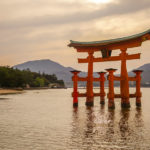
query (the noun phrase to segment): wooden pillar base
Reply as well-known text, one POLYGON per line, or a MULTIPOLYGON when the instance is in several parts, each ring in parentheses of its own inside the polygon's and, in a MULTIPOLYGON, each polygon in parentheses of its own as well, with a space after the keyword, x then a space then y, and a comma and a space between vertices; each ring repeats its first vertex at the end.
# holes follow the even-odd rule
POLYGON ((115 105, 114 101, 109 99, 108 106, 109 109, 115 109, 115 105))
POLYGON ((73 107, 78 107, 78 103, 73 103, 73 107))
POLYGON ((72 93, 73 99, 73 107, 78 107, 78 97, 79 93, 78 92, 74 92, 72 93))
POLYGON ((86 101, 85 105, 90 107, 93 106, 94 106, 94 102, 93 99, 95 98, 91 97, 87 97, 87 101, 86 101))
POLYGON ((121 105, 121 107, 124 108, 130 108, 130 105, 129 98, 122 98, 121 102, 122 100, 121 105))
POLYGON ((136 105, 137 107, 141 107, 141 97, 136 97, 136 105))
POLYGON ((94 106, 94 102, 86 102, 86 104, 85 102, 86 106, 90 107, 94 106))
POLYGON ((100 96, 100 104, 103 105, 105 104, 105 94, 104 94, 100 96))
POLYGON ((102 97, 100 99, 100 104, 103 105, 105 104, 105 99, 106 98, 102 97))
POLYGON ((136 103, 137 108, 138 107, 141 107, 141 103, 136 103))
POLYGON ((121 103, 121 107, 124 108, 130 108, 130 103, 121 103))
POLYGON ((94 106, 94 97, 87 97, 86 101, 85 105, 86 103, 86 106, 94 106))

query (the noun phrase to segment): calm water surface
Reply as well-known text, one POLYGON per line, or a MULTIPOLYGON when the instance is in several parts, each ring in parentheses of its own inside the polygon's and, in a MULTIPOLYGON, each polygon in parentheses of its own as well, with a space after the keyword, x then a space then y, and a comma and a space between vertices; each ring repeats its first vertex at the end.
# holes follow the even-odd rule
MULTIPOLYGON (((72 109, 72 100, 71 96, 72 89, 56 89, 27 91, 27 92, 23 94, 11 95, 0 96, 0 150, 150 150, 150 88, 143 88, 142 108, 138 110, 135 106, 135 99, 131 99, 131 106, 130 110, 126 110, 122 111, 120 107, 120 99, 115 100, 116 109, 113 111, 109 111, 107 108, 107 99, 106 104, 103 108, 99 104, 99 97, 95 98, 95 106, 89 110, 85 106, 85 98, 80 98, 79 106, 78 109, 72 109)), ((132 88, 131 92, 135 90, 132 88)))

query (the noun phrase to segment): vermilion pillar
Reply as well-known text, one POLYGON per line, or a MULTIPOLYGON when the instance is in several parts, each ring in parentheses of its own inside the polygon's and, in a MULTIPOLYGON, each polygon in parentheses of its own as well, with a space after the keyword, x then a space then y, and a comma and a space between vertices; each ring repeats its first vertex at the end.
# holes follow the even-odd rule
POLYGON ((126 57, 127 55, 126 50, 128 49, 124 48, 126 49, 121 49, 121 53, 120 56, 122 57, 121 60, 121 79, 120 84, 121 100, 121 106, 124 108, 128 108, 130 107, 129 96, 129 82, 127 69, 126 64, 126 57))
POLYGON ((106 72, 98 72, 98 73, 100 76, 100 104, 104 105, 105 103, 105 96, 106 94, 104 89, 105 77, 106 72))
POLYGON ((136 70, 132 71, 136 74, 136 105, 137 107, 141 107, 141 98, 142 94, 140 88, 141 77, 141 73, 144 71, 141 70, 136 70))
POLYGON ((114 99, 115 96, 114 91, 114 77, 113 73, 118 69, 109 68, 111 69, 106 69, 109 74, 108 76, 109 86, 109 91, 107 96, 108 98, 108 108, 114 109, 115 108, 114 99))
POLYGON ((95 52, 88 52, 89 56, 88 57, 88 70, 87 85, 87 94, 86 105, 89 106, 93 106, 94 102, 93 101, 94 94, 93 93, 93 57, 94 59, 93 54, 95 52))
POLYGON ((80 73, 80 71, 75 70, 70 72, 73 74, 72 80, 73 82, 73 94, 72 92, 73 100, 73 106, 76 107, 78 106, 78 73, 80 73))

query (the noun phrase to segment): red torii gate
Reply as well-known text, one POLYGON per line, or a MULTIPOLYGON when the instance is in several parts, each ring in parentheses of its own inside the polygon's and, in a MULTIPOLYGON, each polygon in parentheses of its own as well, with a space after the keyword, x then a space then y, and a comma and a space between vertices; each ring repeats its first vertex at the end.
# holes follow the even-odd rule
POLYGON ((78 59, 78 63, 88 63, 88 73, 87 77, 83 78, 79 77, 78 76, 79 71, 72 71, 73 75, 74 74, 73 78, 74 86, 74 91, 72 95, 74 99, 73 104, 75 105, 73 106, 78 106, 78 97, 83 97, 83 96, 87 97, 86 100, 86 105, 89 106, 93 106, 93 100, 94 96, 100 96, 101 98, 100 104, 104 104, 104 99, 105 95, 104 86, 105 77, 104 76, 105 72, 101 72, 99 73, 100 77, 98 78, 94 78, 93 75, 93 63, 96 62, 117 61, 121 61, 121 72, 120 77, 117 77, 112 74, 116 71, 116 69, 110 68, 111 69, 106 69, 109 74, 108 76, 109 86, 109 92, 107 96, 109 101, 108 105, 110 109, 115 107, 114 102, 114 97, 121 98, 121 106, 127 108, 131 107, 130 106, 129 98, 132 97, 136 97, 136 104, 137 106, 141 106, 141 98, 140 83, 141 77, 140 75, 142 71, 140 70, 136 70, 133 72, 137 75, 134 77, 128 77, 128 74, 126 65, 126 61, 129 60, 136 59, 140 59, 140 53, 134 54, 129 55, 127 52, 127 49, 141 46, 142 42, 147 41, 145 40, 150 40, 150 30, 145 31, 145 32, 138 34, 122 38, 101 41, 87 42, 70 41, 69 47, 74 47, 77 51, 78 52, 84 52, 88 53, 88 57, 83 59, 78 59), (80 81, 87 81, 86 92, 87 93, 79 93, 77 89, 77 82, 80 81), (129 81, 136 81, 136 93, 134 94, 129 94, 129 81), (99 81, 100 83, 100 93, 93 93, 93 81, 99 81), (114 91, 114 82, 115 80, 120 81, 120 94, 115 94, 114 91), (111 56, 112 51, 119 49, 121 52, 119 56, 111 56), (101 51, 102 55, 102 57, 95 58, 93 55, 95 51, 101 51))

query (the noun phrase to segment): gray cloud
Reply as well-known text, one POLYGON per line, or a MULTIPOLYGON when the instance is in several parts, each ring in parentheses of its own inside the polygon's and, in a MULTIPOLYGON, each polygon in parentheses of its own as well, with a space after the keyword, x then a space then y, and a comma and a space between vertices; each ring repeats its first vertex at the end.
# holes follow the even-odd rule
MULTIPOLYGON (((148 0, 126 0, 120 0, 119 3, 112 3, 108 4, 103 8, 100 7, 100 8, 96 10, 90 11, 89 10, 85 11, 76 12, 71 14, 63 13, 55 15, 46 15, 42 16, 18 19, 11 20, 4 22, 0 22, 0 29, 9 29, 20 28, 37 27, 53 25, 60 25, 74 23, 78 23, 95 20, 96 19, 100 19, 104 17, 115 15, 117 15, 133 13, 144 10, 150 9, 150 1, 148 0)), ((67 4, 66 7, 67 9, 67 4)))
MULTIPOLYGON (((24 61, 35 59, 49 58, 58 62, 75 67, 80 69, 81 64, 77 66, 77 55, 75 51, 67 47, 69 39, 80 40, 101 40, 101 37, 106 39, 109 38, 119 37, 123 35, 135 33, 144 30, 149 27, 150 21, 149 22, 150 4, 150 0, 118 0, 118 3, 114 3, 102 4, 86 3, 82 1, 77 0, 70 2, 71 0, 66 1, 60 0, 53 1, 47 0, 11 0, 11 2, 8 0, 2 0, 0 3, 1 4, 0 8, 4 13, 0 15, 0 54, 3 59, 0 61, 6 64, 15 64, 24 61), (63 53, 64 57, 59 56, 63 53)), ((142 60, 145 62, 146 58, 142 60)))

